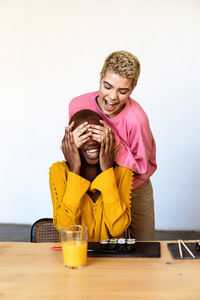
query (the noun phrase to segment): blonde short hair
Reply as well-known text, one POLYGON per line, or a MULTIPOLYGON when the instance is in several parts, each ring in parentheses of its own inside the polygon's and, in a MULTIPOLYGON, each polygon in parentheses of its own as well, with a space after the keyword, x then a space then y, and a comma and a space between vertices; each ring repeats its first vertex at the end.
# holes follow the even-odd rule
POLYGON ((127 51, 117 51, 112 53, 107 57, 105 61, 101 72, 101 76, 104 77, 107 71, 109 70, 125 78, 131 79, 132 81, 133 89, 137 84, 138 79, 140 72, 140 63, 137 57, 135 56, 131 53, 127 51))

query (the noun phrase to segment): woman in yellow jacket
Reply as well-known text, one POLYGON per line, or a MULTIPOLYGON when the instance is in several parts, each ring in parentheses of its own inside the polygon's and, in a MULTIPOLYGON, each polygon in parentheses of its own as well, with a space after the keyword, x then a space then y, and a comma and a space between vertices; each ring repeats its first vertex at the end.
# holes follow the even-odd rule
POLYGON ((90 132, 87 131, 91 124, 99 125, 100 116, 95 112, 88 110, 82 110, 73 115, 70 122, 73 126, 72 129, 67 128, 62 142, 62 150, 66 161, 54 163, 50 168, 50 175, 49 179, 53 206, 53 221, 56 228, 60 231, 62 226, 74 224, 81 224, 88 227, 88 237, 89 241, 95 242, 113 237, 119 237, 127 229, 131 222, 130 195, 132 184, 132 171, 124 167, 114 165, 114 135, 108 128, 106 137, 103 139, 100 131, 90 132), (71 130, 77 129, 82 130, 80 124, 83 124, 81 144, 78 150, 75 144, 71 130))

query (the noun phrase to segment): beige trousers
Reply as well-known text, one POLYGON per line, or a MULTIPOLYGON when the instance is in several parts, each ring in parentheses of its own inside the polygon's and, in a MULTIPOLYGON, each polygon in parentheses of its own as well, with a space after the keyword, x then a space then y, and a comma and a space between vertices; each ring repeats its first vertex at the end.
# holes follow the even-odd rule
POLYGON ((155 232, 154 209, 154 204, 152 184, 149 178, 146 182, 136 189, 131 193, 131 203, 132 201, 131 210, 131 219, 132 219, 130 227, 129 226, 130 237, 136 239, 136 241, 143 240, 143 241, 150 240, 154 240, 155 236, 155 232))

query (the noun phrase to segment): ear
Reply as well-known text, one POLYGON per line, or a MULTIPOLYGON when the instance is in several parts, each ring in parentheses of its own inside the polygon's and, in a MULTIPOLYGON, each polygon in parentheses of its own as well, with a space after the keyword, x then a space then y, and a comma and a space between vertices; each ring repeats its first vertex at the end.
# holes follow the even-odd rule
POLYGON ((130 96, 131 94, 135 88, 136 86, 135 87, 134 83, 132 83, 132 87, 130 91, 130 96))
POLYGON ((130 93, 131 95, 132 93, 135 88, 135 86, 131 88, 130 93))

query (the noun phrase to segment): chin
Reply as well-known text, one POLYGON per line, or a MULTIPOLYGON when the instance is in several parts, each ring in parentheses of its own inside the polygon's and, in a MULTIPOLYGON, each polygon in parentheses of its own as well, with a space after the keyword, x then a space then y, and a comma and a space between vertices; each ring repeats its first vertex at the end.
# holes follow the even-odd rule
POLYGON ((99 163, 99 158, 93 159, 91 159, 87 157, 83 156, 83 158, 84 162, 88 164, 89 165, 95 165, 99 163))
POLYGON ((97 165, 99 162, 99 160, 86 160, 86 162, 90 165, 97 165))

